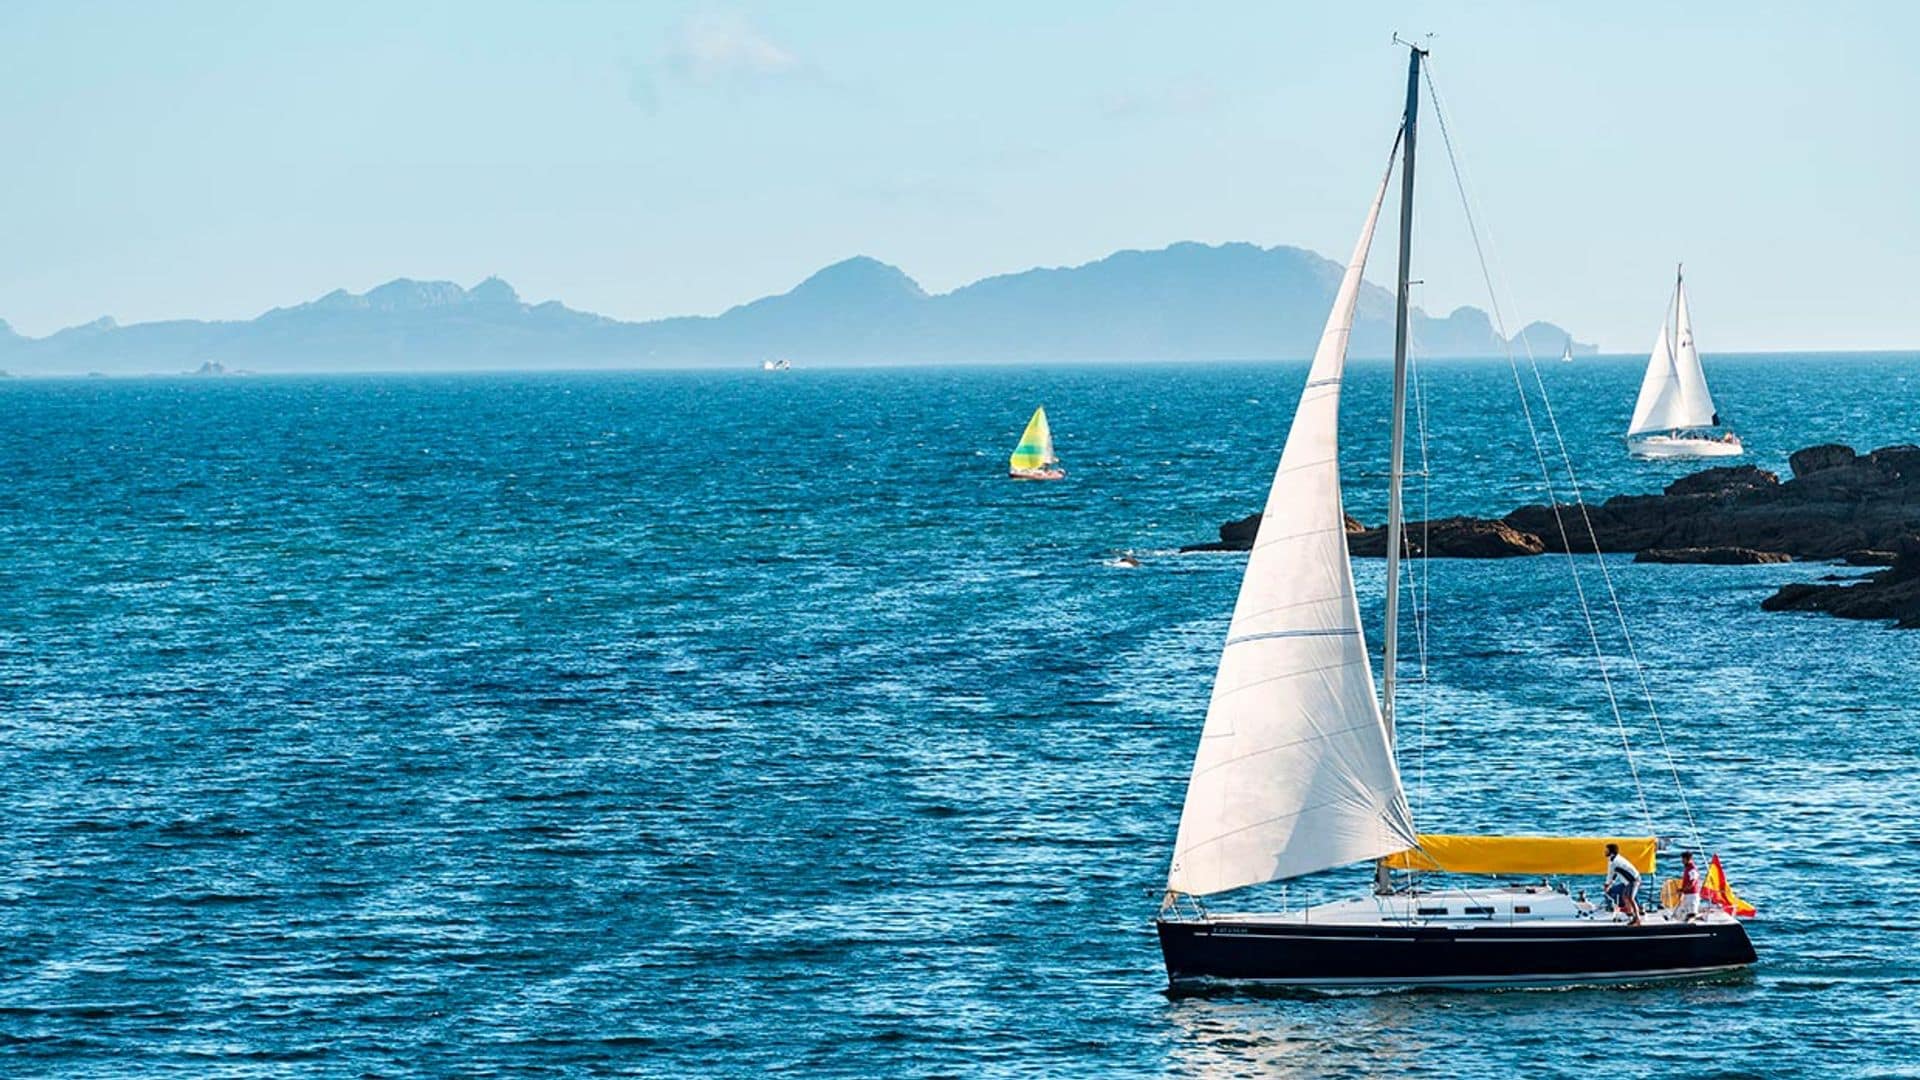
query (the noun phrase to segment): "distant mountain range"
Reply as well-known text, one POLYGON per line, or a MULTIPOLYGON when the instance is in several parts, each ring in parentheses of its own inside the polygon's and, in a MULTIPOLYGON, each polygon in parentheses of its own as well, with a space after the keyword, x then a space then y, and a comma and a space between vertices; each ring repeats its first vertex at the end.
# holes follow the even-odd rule
MULTIPOLYGON (((340 290, 245 321, 162 321, 121 326, 108 317, 32 340, 0 323, 0 368, 19 373, 152 373, 189 371, 210 364, 248 372, 524 368, 741 366, 780 356, 801 365, 1306 358, 1318 340, 1342 267, 1299 247, 1183 243, 1153 251, 1123 251, 1086 265, 994 276, 944 294, 930 295, 900 269, 862 256, 827 266, 788 292, 746 303, 716 316, 625 322, 571 309, 558 302, 526 304, 508 283, 493 277, 472 286, 398 279, 359 295, 340 290)), ((1505 346, 1483 310, 1464 306, 1441 319, 1415 309, 1411 332, 1423 356, 1501 356, 1505 346)), ((1351 348, 1355 356, 1387 355, 1392 349, 1392 293, 1368 284, 1361 297, 1351 348)), ((1533 323, 1521 332, 1540 355, 1557 355, 1571 336, 1553 323, 1533 323)))

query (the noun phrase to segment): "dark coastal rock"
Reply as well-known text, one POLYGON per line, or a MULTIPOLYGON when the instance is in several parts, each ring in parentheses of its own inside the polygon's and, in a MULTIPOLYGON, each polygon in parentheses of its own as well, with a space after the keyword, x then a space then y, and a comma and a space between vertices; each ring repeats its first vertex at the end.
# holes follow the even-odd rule
POLYGON ((1868 620, 1892 620, 1897 629, 1920 629, 1920 535, 1904 540, 1891 567, 1850 583, 1840 584, 1795 583, 1784 586, 1761 604, 1767 611, 1816 611, 1844 618, 1868 620))
MULTIPOLYGON (((1467 517, 1451 517, 1410 524, 1406 529, 1405 550, 1409 556, 1425 555, 1456 558, 1496 558, 1537 555, 1546 551, 1546 545, 1538 535, 1518 530, 1500 521, 1488 521, 1467 517)), ((1349 550, 1353 555, 1382 557, 1386 554, 1387 542, 1384 526, 1359 531, 1349 530, 1349 550)))
POLYGON ((1822 444, 1798 450, 1789 456, 1789 466, 1795 478, 1801 478, 1824 470, 1851 465, 1858 457, 1851 447, 1838 444, 1822 444))
MULTIPOLYGON (((1906 545, 1920 530, 1920 445, 1888 446, 1861 456, 1847 446, 1822 444, 1792 454, 1789 480, 1751 465, 1708 468, 1673 481, 1659 494, 1614 496, 1596 505, 1522 506, 1498 519, 1453 518, 1406 525, 1409 548, 1417 553, 1424 534, 1429 555, 1444 557, 1489 558, 1542 553, 1648 553, 1643 561, 1737 563, 1844 560, 1854 565, 1887 565, 1889 570, 1850 584, 1789 586, 1770 600, 1768 610, 1823 610, 1847 617, 1896 619, 1901 626, 1920 624, 1920 569, 1906 573, 1906 545)), ((1251 545, 1258 515, 1221 527, 1221 543, 1195 546, 1207 550, 1243 550, 1251 545)), ((1357 529, 1349 522, 1350 551, 1361 556, 1385 555, 1383 529, 1357 529)))
POLYGON ((1913 484, 1920 481, 1920 446, 1908 444, 1879 448, 1866 456, 1890 481, 1902 484, 1913 484))
MULTIPOLYGON (((1182 553, 1232 551, 1250 551, 1256 537, 1263 514, 1255 513, 1246 517, 1223 523, 1218 529, 1219 540, 1185 545, 1178 550, 1182 553)), ((1350 515, 1343 515, 1345 529, 1351 541, 1354 535, 1367 531, 1365 526, 1350 515)))
POLYGON ((1840 559, 1856 551, 1889 550, 1896 539, 1920 528, 1920 448, 1892 447, 1861 456, 1844 447, 1818 447, 1795 454, 1796 474, 1784 484, 1772 473, 1750 466, 1713 468, 1676 480, 1660 495, 1620 495, 1580 513, 1579 508, 1562 506, 1557 521, 1552 507, 1530 506, 1517 509, 1502 519, 1519 530, 1537 532, 1553 551, 1641 552, 1651 549, 1740 548, 1784 554, 1803 560, 1840 559))
POLYGON ((1226 551, 1244 551, 1251 550, 1262 516, 1259 512, 1224 523, 1217 529, 1219 540, 1184 545, 1179 549, 1181 553, 1226 551))
POLYGON ((1848 552, 1842 556, 1840 561, 1850 566, 1892 566, 1898 557, 1895 552, 1880 550, 1857 550, 1848 552))
POLYGON ((1662 494, 1669 498, 1700 495, 1721 496, 1741 495, 1757 490, 1777 487, 1780 482, 1776 473, 1750 465, 1713 467, 1676 479, 1664 489, 1662 494))
MULTIPOLYGON (((1460 517, 1408 524, 1404 548, 1411 557, 1426 553, 1436 557, 1493 558, 1542 554, 1546 547, 1538 536, 1513 529, 1501 522, 1460 517)), ((1256 537, 1262 515, 1256 514, 1220 525, 1218 540, 1182 546, 1180 552, 1250 551, 1256 537)), ((1367 527, 1348 514, 1344 521, 1351 555, 1383 557, 1386 549, 1385 527, 1367 527)))
POLYGON ((1736 547, 1716 547, 1710 548, 1665 549, 1661 548, 1649 549, 1638 552, 1633 561, 1643 563, 1737 565, 1771 564, 1792 562, 1791 556, 1782 553, 1761 551, 1736 547))

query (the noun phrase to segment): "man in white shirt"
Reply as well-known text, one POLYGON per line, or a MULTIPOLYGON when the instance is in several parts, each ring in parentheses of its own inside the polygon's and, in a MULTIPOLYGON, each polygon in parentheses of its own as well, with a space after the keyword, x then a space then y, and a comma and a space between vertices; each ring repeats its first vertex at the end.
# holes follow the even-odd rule
POLYGON ((1612 901, 1616 909, 1626 912, 1630 917, 1630 925, 1640 925, 1641 914, 1636 895, 1640 882, 1640 873, 1628 859, 1621 854, 1617 844, 1609 843, 1605 847, 1608 869, 1605 885, 1606 896, 1612 901))

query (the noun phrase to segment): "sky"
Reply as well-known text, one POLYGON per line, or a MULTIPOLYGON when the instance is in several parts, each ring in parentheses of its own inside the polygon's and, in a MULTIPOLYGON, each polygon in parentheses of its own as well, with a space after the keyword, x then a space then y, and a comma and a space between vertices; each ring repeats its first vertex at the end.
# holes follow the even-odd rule
MULTIPOLYGON (((7 197, 0 200, 0 317, 31 336, 94 319, 235 318, 400 276, 473 282, 499 274, 529 298, 628 319, 710 313, 787 288, 833 260, 865 254, 899 266, 934 293, 987 276, 1187 240, 1297 245, 1344 259, 1385 162, 1404 94, 1405 53, 1389 37, 1432 34, 1433 74, 1497 265, 1511 325, 1547 318, 1614 352, 1648 348, 1682 259, 1703 351, 1920 347, 1910 290, 1920 274, 1917 172, 1920 5, 1724 3, 978 3, 116 4, 11 1, 0 9, 0 140, 7 148, 7 197)), ((1419 146, 1418 302, 1436 313, 1487 300, 1430 103, 1419 146)), ((1368 277, 1391 280, 1392 243, 1382 241, 1368 277)))

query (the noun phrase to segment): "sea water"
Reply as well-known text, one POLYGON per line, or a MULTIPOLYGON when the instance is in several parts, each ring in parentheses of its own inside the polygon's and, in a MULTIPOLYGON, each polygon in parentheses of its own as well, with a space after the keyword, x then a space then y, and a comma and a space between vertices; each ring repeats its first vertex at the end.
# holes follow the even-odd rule
MULTIPOLYGON (((1846 571, 1830 566, 1606 566, 1646 673, 1645 695, 1595 565, 1582 567, 1604 657, 1597 662, 1564 557, 1427 563, 1426 651, 1404 651, 1401 762, 1419 820, 1429 831, 1643 832, 1703 842, 1760 910, 1752 975, 1692 985, 1540 992, 1168 997, 1151 923, 1243 555, 1173 553, 1261 504, 1305 371, 1303 364, 0 382, 0 1074, 53 1076, 914 1074, 1127 1075, 1909 1074, 1920 1070, 1920 939, 1909 901, 1920 854, 1915 694, 1920 634, 1758 607, 1777 586, 1846 571), (1047 406, 1068 479, 1047 485, 1006 480, 1005 458, 1034 405, 1047 406)), ((1710 357, 1720 407, 1762 468, 1818 441, 1870 446, 1917 439, 1920 357, 1710 357)), ((1539 459, 1504 362, 1427 364, 1410 448, 1413 514, 1494 513, 1543 498, 1539 459)), ((1620 443, 1641 363, 1628 358, 1542 365, 1555 421, 1588 496, 1655 490, 1690 467, 1629 461, 1620 443)), ((1372 523, 1384 512, 1385 365, 1352 365, 1343 435, 1348 511, 1372 523)), ((1294 905, 1364 889, 1361 867, 1219 902, 1294 905)), ((1356 573, 1377 650, 1381 564, 1362 559, 1356 573)), ((1535 389, 1533 416, 1561 496, 1571 487, 1535 389)))

